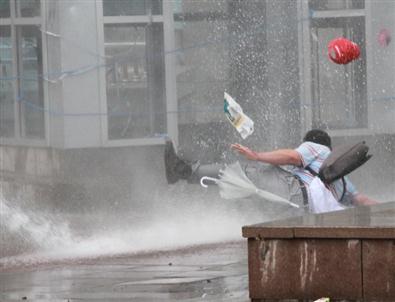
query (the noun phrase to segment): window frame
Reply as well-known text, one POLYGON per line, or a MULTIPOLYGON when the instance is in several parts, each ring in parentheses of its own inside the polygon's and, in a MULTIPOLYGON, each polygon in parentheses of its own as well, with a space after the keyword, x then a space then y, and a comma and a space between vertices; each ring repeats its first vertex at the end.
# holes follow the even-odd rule
MULTIPOLYGON (((14 137, 0 137, 1 143, 3 145, 30 146, 37 147, 44 147, 49 146, 49 134, 48 89, 48 82, 42 79, 43 98, 44 134, 44 138, 29 138, 23 137, 22 133, 24 130, 22 125, 23 123, 23 119, 20 113, 23 109, 17 100, 18 98, 18 87, 20 87, 20 81, 18 77, 18 56, 16 46, 17 48, 17 27, 30 25, 45 28, 46 26, 46 18, 43 17, 46 15, 46 1, 40 0, 40 16, 34 17, 17 17, 17 12, 16 12, 18 0, 10 0, 10 18, 0 18, 0 26, 10 26, 12 46, 12 73, 16 78, 12 81, 14 102, 14 137)), ((47 46, 45 34, 42 30, 40 30, 42 47, 41 51, 42 59, 42 70, 43 74, 48 73, 47 58, 47 46)))
MULTIPOLYGON (((104 33, 104 26, 107 24, 137 24, 160 23, 163 25, 164 45, 164 50, 165 54, 164 61, 164 84, 165 90, 164 99, 166 106, 166 121, 167 133, 177 144, 178 138, 178 120, 176 114, 170 114, 177 109, 175 68, 172 55, 166 55, 167 52, 174 49, 174 29, 172 17, 172 5, 171 1, 162 1, 162 15, 146 15, 124 16, 103 16, 103 1, 96 1, 96 13, 98 20, 97 25, 99 52, 103 59, 105 56, 104 33)), ((104 113, 101 117, 101 122, 102 126, 101 133, 103 146, 109 147, 128 146, 162 145, 165 141, 164 137, 131 138, 119 139, 110 139, 108 131, 108 115, 107 100, 106 83, 105 68, 101 68, 99 72, 99 77, 100 85, 99 89, 100 101, 100 111, 104 113)), ((100 64, 105 64, 104 58, 100 64)))
MULTIPOLYGON (((307 131, 311 129, 313 124, 312 73, 310 30, 310 19, 319 18, 363 17, 365 22, 365 41, 371 41, 370 22, 370 1, 365 1, 365 9, 343 9, 335 10, 309 11, 309 0, 298 0, 297 9, 298 7, 298 15, 299 55, 299 66, 301 110, 301 137, 307 131)), ((366 127, 356 128, 332 129, 327 130, 331 136, 347 136, 368 135, 372 134, 369 116, 371 111, 371 89, 370 85, 371 55, 371 46, 366 42, 366 104, 367 108, 366 117, 366 127)))

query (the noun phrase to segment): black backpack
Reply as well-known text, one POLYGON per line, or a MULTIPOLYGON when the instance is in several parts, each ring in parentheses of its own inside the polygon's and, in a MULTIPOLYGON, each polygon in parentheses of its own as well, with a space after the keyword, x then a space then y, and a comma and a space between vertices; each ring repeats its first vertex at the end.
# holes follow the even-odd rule
POLYGON ((318 173, 313 170, 307 165, 306 169, 315 176, 318 176, 324 184, 330 184, 338 179, 342 179, 343 185, 343 193, 340 199, 341 202, 346 192, 346 182, 343 177, 350 173, 368 161, 372 156, 367 154, 370 148, 365 144, 365 140, 356 144, 352 144, 342 145, 337 147, 333 149, 330 155, 325 159, 320 168, 318 173))

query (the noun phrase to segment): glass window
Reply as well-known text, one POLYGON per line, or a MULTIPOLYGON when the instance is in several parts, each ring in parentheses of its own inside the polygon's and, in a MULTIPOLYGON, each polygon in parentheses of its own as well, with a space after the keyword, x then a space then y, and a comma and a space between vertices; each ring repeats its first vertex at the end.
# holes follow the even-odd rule
POLYGON ((40 16, 40 0, 25 0, 21 1, 16 1, 17 9, 17 16, 20 17, 33 17, 40 16))
POLYGON ((3 18, 9 18, 10 16, 10 0, 0 0, 0 17, 3 18))
POLYGON ((25 102, 22 102, 20 107, 22 130, 22 136, 30 138, 44 138, 45 134, 44 119, 44 111, 41 109, 44 108, 42 82, 41 78, 42 72, 42 57, 41 32, 37 26, 21 26, 17 28, 17 46, 19 85, 19 94, 25 102))
POLYGON ((14 100, 13 85, 12 76, 12 51, 11 30, 9 26, 0 26, 0 79, 1 77, 0 86, 0 136, 5 137, 13 137, 15 133, 15 123, 14 100))
POLYGON ((106 82, 108 117, 108 133, 109 139, 118 139, 151 137, 157 133, 165 133, 165 122, 164 87, 163 34, 162 24, 144 25, 136 25, 132 24, 122 25, 111 24, 104 27, 105 53, 107 58, 106 65, 106 82))
POLYGON ((354 17, 350 18, 327 18, 313 19, 311 24, 312 58, 312 81, 313 119, 314 127, 320 128, 341 129, 367 127, 367 98, 366 75, 365 34, 365 22, 364 17, 354 17), (361 52, 360 58, 346 65, 338 65, 328 60, 327 51, 327 45, 333 38, 344 37, 356 43, 360 46, 361 52))
POLYGON ((45 138, 45 125, 43 83, 42 77, 43 71, 42 44, 42 34, 40 30, 40 24, 33 20, 34 24, 30 24, 30 19, 21 19, 25 17, 33 17, 40 16, 41 0, 20 0, 10 1, 0 0, 0 14, 5 15, 6 11, 11 20, 11 26, 0 26, 0 48, 1 52, 0 61, 0 135, 2 137, 16 138, 41 139, 45 138), (13 14, 9 15, 10 11, 16 12, 16 16, 13 14))
POLYGON ((162 14, 162 0, 103 0, 103 16, 127 16, 144 15, 152 13, 154 15, 158 15, 162 14))
MULTIPOLYGON (((181 132, 190 127, 196 129, 195 125, 219 121, 218 110, 213 110, 217 98, 222 96, 227 87, 229 75, 238 73, 230 71, 231 65, 229 54, 235 47, 234 43, 228 43, 229 25, 232 21, 232 6, 228 5, 230 1, 216 0, 209 1, 204 4, 193 0, 178 0, 173 2, 173 12, 175 32, 175 49, 180 50, 175 53, 178 107, 178 122, 181 132)), ((234 30, 233 35, 238 35, 234 30)))
POLYGON ((354 9, 364 9, 364 0, 310 0, 309 4, 309 8, 313 10, 335 10, 354 9))

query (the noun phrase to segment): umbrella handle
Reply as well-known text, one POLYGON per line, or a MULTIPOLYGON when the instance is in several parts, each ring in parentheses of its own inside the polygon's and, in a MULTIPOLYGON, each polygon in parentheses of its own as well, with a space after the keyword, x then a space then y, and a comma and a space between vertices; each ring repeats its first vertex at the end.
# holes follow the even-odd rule
POLYGON ((218 183, 219 179, 206 176, 205 176, 201 178, 200 181, 200 185, 205 188, 209 187, 208 186, 208 185, 205 184, 204 181, 207 180, 214 182, 216 184, 218 183))

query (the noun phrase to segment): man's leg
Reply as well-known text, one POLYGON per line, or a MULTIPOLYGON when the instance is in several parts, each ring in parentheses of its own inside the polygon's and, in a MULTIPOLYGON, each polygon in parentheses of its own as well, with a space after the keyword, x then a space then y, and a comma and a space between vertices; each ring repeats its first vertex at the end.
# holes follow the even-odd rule
POLYGON ((181 159, 175 152, 173 144, 171 140, 166 140, 165 147, 164 157, 166 176, 167 182, 170 184, 175 184, 178 180, 183 179, 188 179, 192 173, 192 169, 191 164, 181 159))
POLYGON ((172 185, 181 179, 186 180, 190 183, 199 183, 201 178, 204 176, 215 178, 219 178, 219 171, 224 168, 224 165, 218 164, 208 164, 202 165, 198 162, 190 163, 180 158, 176 153, 173 144, 171 140, 167 140, 165 147, 165 155, 164 155, 166 174, 167 182, 172 185))

